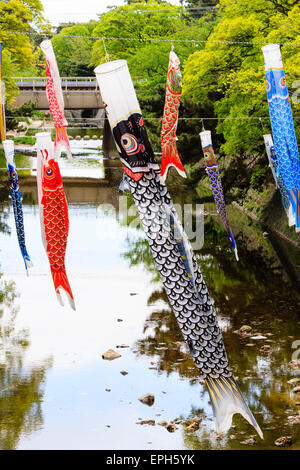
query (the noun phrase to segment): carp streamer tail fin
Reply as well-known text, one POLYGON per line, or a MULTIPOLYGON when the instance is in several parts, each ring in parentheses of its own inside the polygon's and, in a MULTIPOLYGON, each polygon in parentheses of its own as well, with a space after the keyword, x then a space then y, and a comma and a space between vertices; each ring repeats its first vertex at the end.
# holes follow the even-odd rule
POLYGON ((234 378, 232 377, 222 377, 222 376, 217 379, 208 377, 204 380, 208 389, 212 404, 217 432, 221 433, 226 431, 230 428, 232 421, 232 416, 236 413, 240 414, 254 427, 261 439, 263 439, 263 434, 252 413, 248 407, 244 399, 234 378))
POLYGON ((289 214, 289 225, 291 225, 295 224, 296 226, 296 231, 297 233, 300 229, 300 192, 299 188, 298 190, 293 189, 287 191, 288 193, 291 204, 291 211, 289 214))
POLYGON ((67 154, 68 159, 72 161, 72 156, 69 139, 65 127, 57 127, 55 130, 54 151, 56 156, 59 157, 61 152, 61 147, 64 147, 67 154))
POLYGON ((28 267, 29 268, 33 266, 33 263, 32 263, 28 254, 26 250, 25 251, 25 252, 22 251, 23 258, 24 260, 26 271, 27 276, 29 275, 28 271, 28 267))
POLYGON ((297 198, 296 215, 296 232, 299 232, 300 230, 300 189, 298 189, 297 192, 297 198))
POLYGON ((60 288, 64 290, 68 298, 69 302, 70 305, 73 310, 76 310, 72 291, 65 271, 56 271, 51 269, 54 285, 58 300, 60 304, 60 305, 64 306, 61 295, 60 290, 60 288))
POLYGON ((239 258, 236 244, 234 236, 231 230, 231 229, 226 227, 227 229, 228 235, 233 247, 235 255, 237 261, 239 261, 239 258))
POLYGON ((162 153, 161 176, 161 180, 164 184, 166 179, 169 166, 173 166, 181 176, 186 178, 186 174, 183 166, 180 160, 175 141, 162 147, 162 153))

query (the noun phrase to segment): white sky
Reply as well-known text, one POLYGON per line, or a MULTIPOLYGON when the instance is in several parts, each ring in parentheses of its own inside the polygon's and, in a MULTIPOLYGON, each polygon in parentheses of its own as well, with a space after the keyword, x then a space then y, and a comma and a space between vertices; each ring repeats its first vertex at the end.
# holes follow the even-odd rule
MULTIPOLYGON (((115 5, 120 6, 124 4, 124 0, 42 0, 46 18, 50 21, 52 25, 56 25, 62 22, 67 22, 71 21, 76 22, 83 22, 88 21, 91 19, 97 19, 97 14, 105 12, 107 6, 115 5)), ((180 5, 179 0, 168 0, 170 4, 180 5)))

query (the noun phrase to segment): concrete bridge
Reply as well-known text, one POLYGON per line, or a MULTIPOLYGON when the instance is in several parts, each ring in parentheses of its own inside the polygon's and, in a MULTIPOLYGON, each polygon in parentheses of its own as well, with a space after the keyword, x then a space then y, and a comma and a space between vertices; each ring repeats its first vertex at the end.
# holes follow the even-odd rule
MULTIPOLYGON (((61 79, 65 105, 65 110, 101 109, 105 108, 104 107, 99 88, 95 77, 62 77, 61 79)), ((20 94, 16 97, 14 105, 18 107, 30 100, 30 101, 34 102, 39 110, 48 110, 49 108, 46 92, 46 77, 15 77, 14 80, 19 89, 20 94)))
MULTIPOLYGON (((88 109, 99 110, 104 109, 103 103, 96 77, 61 77, 62 88, 64 97, 65 110, 84 110, 88 109)), ((16 97, 14 105, 18 107, 26 102, 31 101, 36 104, 37 108, 42 111, 49 111, 49 106, 46 91, 46 77, 14 77, 15 82, 19 89, 19 95, 16 97)), ((103 141, 102 148, 105 156, 109 158, 118 155, 113 139, 108 121, 106 118, 103 124, 103 120, 101 122, 103 129, 103 141)))

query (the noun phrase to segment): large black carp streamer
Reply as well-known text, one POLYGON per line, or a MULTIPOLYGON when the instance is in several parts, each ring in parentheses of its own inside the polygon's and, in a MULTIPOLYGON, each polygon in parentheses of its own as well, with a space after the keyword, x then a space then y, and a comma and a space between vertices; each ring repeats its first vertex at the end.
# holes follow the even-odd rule
POLYGON ((160 182, 160 169, 155 159, 143 122, 140 109, 128 70, 126 61, 114 61, 99 66, 95 70, 103 100, 106 106, 107 115, 126 175, 126 179, 134 200, 162 281, 183 336, 189 347, 191 356, 199 370, 200 376, 205 380, 211 399, 218 433, 230 429, 233 414, 241 413, 247 421, 254 426, 261 438, 262 432, 243 398, 230 368, 212 300, 209 295, 189 241, 181 225, 166 186, 160 182))

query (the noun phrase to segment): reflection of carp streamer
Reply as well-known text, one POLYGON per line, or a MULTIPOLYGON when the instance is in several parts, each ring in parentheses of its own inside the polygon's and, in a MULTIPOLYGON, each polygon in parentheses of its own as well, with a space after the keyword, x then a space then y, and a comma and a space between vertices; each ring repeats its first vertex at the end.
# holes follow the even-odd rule
POLYGON ((101 65, 95 70, 104 102, 107 103, 107 114, 126 175, 126 180, 133 197, 155 261, 171 305, 184 338, 188 345, 193 359, 206 383, 210 396, 215 416, 217 431, 222 432, 228 430, 234 413, 241 413, 255 428, 262 438, 262 433, 240 392, 228 363, 227 357, 213 304, 187 237, 180 223, 165 185, 160 183, 160 171, 147 136, 140 109, 129 73, 126 61, 119 60, 101 65))

